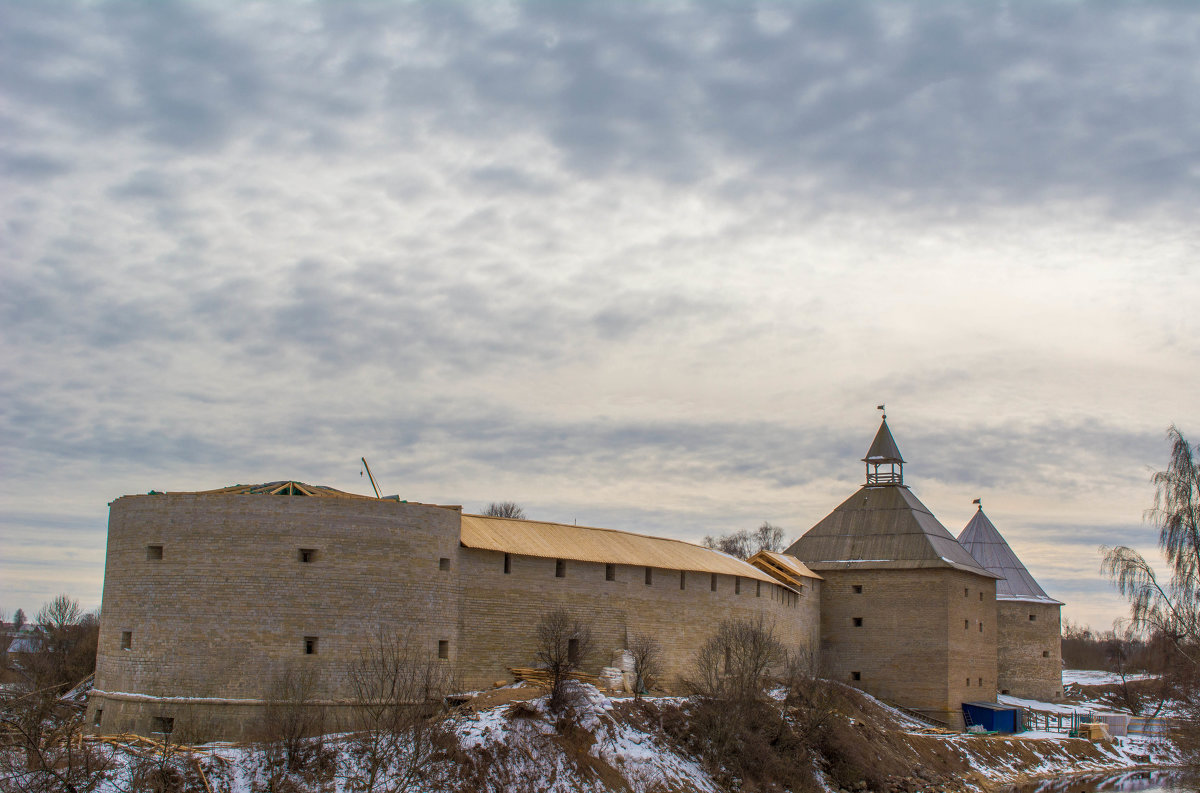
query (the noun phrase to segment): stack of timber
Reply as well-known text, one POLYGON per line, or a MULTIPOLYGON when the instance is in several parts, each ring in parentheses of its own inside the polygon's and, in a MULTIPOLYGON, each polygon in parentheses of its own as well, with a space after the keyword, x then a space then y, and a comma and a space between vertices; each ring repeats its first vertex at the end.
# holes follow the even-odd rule
MULTIPOLYGON (((518 682, 527 682, 536 685, 549 688, 552 682, 552 675, 547 669, 516 667, 507 667, 518 682)), ((595 676, 577 672, 571 672, 565 677, 593 685, 598 685, 599 679, 595 676)))

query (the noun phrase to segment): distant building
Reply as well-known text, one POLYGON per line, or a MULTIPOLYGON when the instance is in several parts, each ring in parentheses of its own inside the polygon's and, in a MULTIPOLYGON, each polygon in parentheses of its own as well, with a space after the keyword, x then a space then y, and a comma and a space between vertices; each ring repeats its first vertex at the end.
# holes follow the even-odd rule
POLYGON ((1001 694, 1040 700, 1057 699, 1063 697, 1060 612, 1063 603, 1048 596, 988 518, 981 506, 958 537, 959 541, 983 567, 1000 577, 997 582, 998 664, 998 687, 1001 694))

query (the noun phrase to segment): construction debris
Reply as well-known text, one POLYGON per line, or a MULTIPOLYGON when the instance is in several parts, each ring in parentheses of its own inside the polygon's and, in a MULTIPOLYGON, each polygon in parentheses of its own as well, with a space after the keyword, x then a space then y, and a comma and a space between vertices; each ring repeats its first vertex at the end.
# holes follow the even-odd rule
MULTIPOLYGON (((552 675, 547 669, 516 667, 507 667, 517 681, 525 682, 544 687, 549 688, 552 683, 552 675)), ((600 685, 599 680, 596 676, 573 671, 566 677, 596 686, 600 685)))

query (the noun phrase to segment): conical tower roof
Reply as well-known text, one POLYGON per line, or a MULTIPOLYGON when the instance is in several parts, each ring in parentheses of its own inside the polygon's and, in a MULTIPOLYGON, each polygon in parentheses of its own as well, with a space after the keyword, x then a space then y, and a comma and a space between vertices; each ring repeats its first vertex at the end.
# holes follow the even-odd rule
POLYGON ((950 568, 967 571, 992 578, 1000 577, 983 568, 906 486, 875 487, 867 485, 859 490, 797 540, 786 552, 800 559, 812 570, 950 568))
POLYGON ((880 426, 868 452, 862 461, 869 462, 904 462, 900 452, 884 416, 880 426))
POLYGON ((985 568, 1000 577, 997 583, 997 600, 1024 601, 1062 605, 1061 602, 1049 597, 1036 581, 980 507, 959 536, 958 541, 985 568))

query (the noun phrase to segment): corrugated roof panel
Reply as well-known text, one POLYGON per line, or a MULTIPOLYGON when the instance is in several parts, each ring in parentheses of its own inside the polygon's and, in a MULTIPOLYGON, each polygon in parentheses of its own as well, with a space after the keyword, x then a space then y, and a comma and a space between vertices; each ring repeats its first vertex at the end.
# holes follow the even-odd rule
POLYGON ((600 528, 464 514, 461 519, 461 543, 467 547, 531 556, 724 574, 779 584, 778 580, 748 563, 723 553, 682 541, 600 528))
POLYGON ((1024 601, 1063 605, 1061 602, 1049 597, 1036 581, 980 507, 959 536, 959 543, 964 547, 987 569, 1000 577, 997 583, 997 600, 1024 601))

